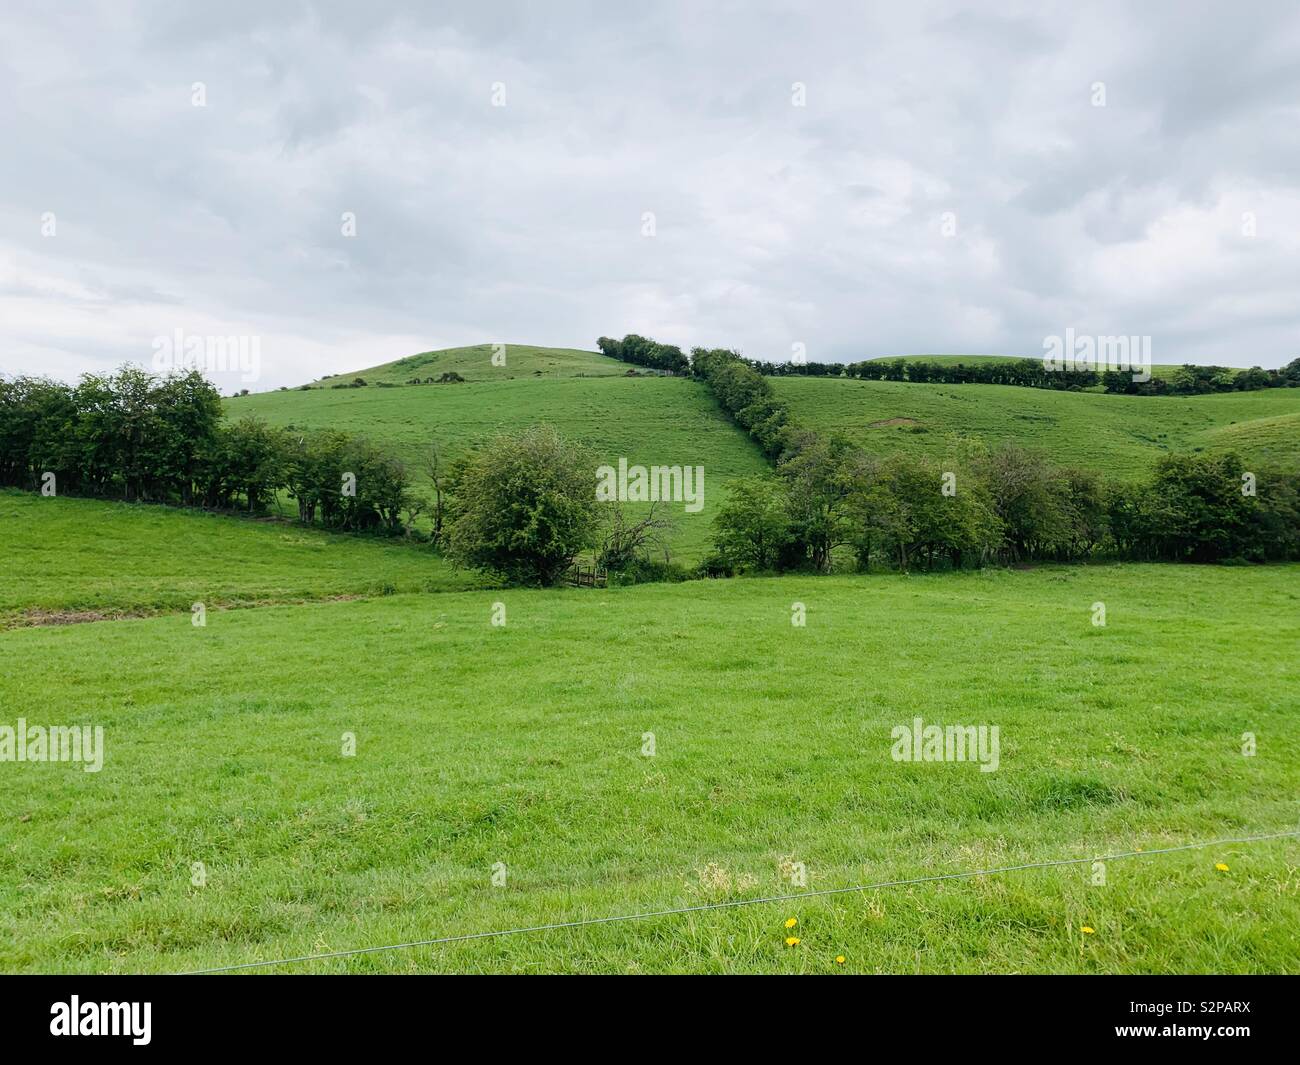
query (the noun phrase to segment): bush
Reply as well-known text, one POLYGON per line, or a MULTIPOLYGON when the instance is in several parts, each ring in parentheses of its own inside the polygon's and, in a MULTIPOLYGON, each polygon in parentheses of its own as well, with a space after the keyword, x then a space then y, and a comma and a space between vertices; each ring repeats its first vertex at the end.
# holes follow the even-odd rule
POLYGON ((595 492, 596 458, 587 450, 566 441, 550 426, 539 426, 516 433, 500 435, 469 457, 458 480, 454 518, 448 535, 451 556, 464 565, 502 576, 513 582, 542 586, 555 585, 580 552, 595 545, 600 509, 595 492))
POLYGON ((727 575, 742 570, 763 571, 777 569, 792 539, 786 487, 773 477, 748 477, 732 483, 726 502, 719 509, 713 522, 715 552, 711 560, 711 569, 727 575))
POLYGON ((1240 458, 1232 454, 1217 456, 1203 455, 1170 455, 1160 458, 1151 481, 1114 499, 1122 509, 1111 514, 1135 557, 1212 563, 1230 557, 1265 557, 1258 498, 1242 493, 1244 468, 1240 458))

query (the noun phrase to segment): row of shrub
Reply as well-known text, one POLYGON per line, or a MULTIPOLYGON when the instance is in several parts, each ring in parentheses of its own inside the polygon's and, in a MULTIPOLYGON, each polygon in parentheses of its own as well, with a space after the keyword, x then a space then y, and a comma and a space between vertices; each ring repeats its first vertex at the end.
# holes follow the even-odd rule
MULTIPOLYGON (((554 584, 584 551, 627 579, 669 579, 683 575, 661 549, 669 524, 661 508, 628 517, 619 506, 597 502, 593 480, 597 457, 544 426, 493 438, 447 465, 432 448, 426 462, 433 502, 412 493, 405 465, 364 440, 343 433, 271 427, 253 417, 227 422, 215 389, 197 373, 160 378, 129 367, 107 376, 87 375, 74 387, 32 377, 0 382, 0 483, 38 489, 51 473, 64 493, 261 512, 283 493, 297 502, 299 520, 338 529, 412 533, 414 520, 429 507, 433 539, 456 561, 520 584, 554 584)), ((1246 470, 1235 455, 1169 455, 1141 485, 1106 484, 1093 472, 1061 468, 1021 447, 958 440, 946 462, 904 455, 874 456, 840 438, 797 427, 765 378, 733 351, 696 348, 690 368, 774 461, 774 474, 735 483, 715 520, 715 551, 701 572, 807 569, 824 572, 849 556, 863 568, 881 560, 903 568, 1082 559, 1101 552, 1136 559, 1267 561, 1300 557, 1300 476, 1246 470)))
POLYGON ((753 437, 768 458, 774 460, 780 457, 787 446, 791 421, 788 409, 775 395, 771 385, 754 367, 735 352, 727 349, 706 349, 697 347, 692 350, 691 369, 694 376, 705 383, 723 410, 753 437))
POLYGON ((1259 390, 1277 387, 1300 387, 1300 358, 1282 368, 1266 370, 1257 366, 1242 370, 1218 366, 1182 365, 1167 376, 1153 376, 1147 382, 1135 381, 1132 372, 1079 369, 1049 369, 1041 359, 983 359, 970 362, 939 362, 935 360, 894 358, 849 363, 793 362, 773 363, 746 359, 748 365, 765 376, 849 377, 854 379, 947 384, 1000 384, 1056 390, 1079 390, 1099 387, 1108 393, 1152 395, 1188 395, 1259 390))
POLYGON ((1242 370, 1218 366, 1183 365, 1166 376, 1153 376, 1147 381, 1134 381, 1132 372, 1079 369, 1051 369, 1040 359, 979 359, 968 363, 902 358, 869 360, 845 364, 808 361, 779 363, 748 359, 726 349, 693 349, 689 360, 677 346, 665 345, 631 333, 620 340, 602 337, 596 343, 601 352, 619 360, 677 374, 691 373, 707 379, 709 372, 701 370, 700 361, 725 356, 728 362, 738 362, 760 377, 785 376, 845 377, 854 379, 947 384, 995 384, 1073 391, 1099 387, 1108 393, 1152 395, 1191 395, 1300 386, 1300 357, 1280 369, 1265 370, 1257 366, 1242 370))
POLYGON ((1248 471, 1236 455, 1176 455, 1164 457, 1148 480, 1140 484, 1106 483, 1092 471, 1058 467, 1041 454, 1010 444, 991 448, 978 441, 958 441, 948 461, 898 454, 884 458, 869 454, 846 440, 799 428, 756 365, 730 350, 694 348, 691 372, 707 385, 721 406, 776 463, 776 475, 738 482, 716 520, 711 572, 799 569, 830 570, 834 559, 850 551, 860 567, 885 558, 901 568, 1014 563, 1031 560, 1078 560, 1101 552, 1124 558, 1198 561, 1290 559, 1300 557, 1300 477, 1282 472, 1248 471))
POLYGON ((1106 483, 1094 472, 1058 467, 1037 453, 1009 444, 989 449, 973 443, 950 462, 898 453, 882 458, 814 434, 787 457, 774 475, 736 482, 714 522, 714 551, 707 568, 717 575, 744 571, 829 570, 836 555, 850 555, 861 570, 881 561, 900 568, 961 568, 1032 561, 1077 561, 1098 555, 1148 561, 1255 562, 1300 559, 1300 475, 1277 472, 1252 474, 1235 455, 1173 455, 1163 457, 1149 478, 1138 484, 1106 483))
POLYGON ((0 381, 0 485, 37 489, 53 474, 56 494, 63 494, 263 512, 282 491, 296 501, 301 521, 346 530, 405 531, 403 516, 417 512, 421 504, 411 493, 404 464, 359 437, 336 431, 304 431, 272 427, 250 416, 233 423, 224 418, 218 390, 196 371, 161 377, 129 366, 109 375, 85 374, 75 387, 33 376, 0 381))

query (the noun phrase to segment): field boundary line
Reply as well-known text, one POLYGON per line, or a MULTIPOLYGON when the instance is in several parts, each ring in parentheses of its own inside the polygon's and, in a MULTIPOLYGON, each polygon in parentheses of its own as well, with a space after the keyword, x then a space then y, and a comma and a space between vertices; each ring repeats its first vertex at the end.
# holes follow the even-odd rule
POLYGON ((1210 840, 1163 848, 1122 852, 1106 855, 1055 860, 857 885, 750 899, 737 899, 684 907, 504 929, 271 960, 248 962, 185 972, 176 975, 206 975, 399 950, 546 931, 561 930, 765 904, 794 901, 812 898, 1014 872, 1167 854, 1219 846, 1286 838, 1300 837, 1299 829, 1250 836, 1210 840))

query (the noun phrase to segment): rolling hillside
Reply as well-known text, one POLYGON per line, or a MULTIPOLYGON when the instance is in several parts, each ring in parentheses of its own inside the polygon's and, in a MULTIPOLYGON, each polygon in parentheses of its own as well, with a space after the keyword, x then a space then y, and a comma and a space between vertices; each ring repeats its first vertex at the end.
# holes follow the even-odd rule
MULTIPOLYGON (((705 553, 711 519, 725 494, 727 481, 767 468, 759 450, 720 412, 704 385, 688 379, 653 376, 626 377, 627 365, 594 353, 526 349, 537 366, 549 359, 573 372, 551 375, 490 378, 486 346, 435 354, 433 366, 445 355, 462 367, 465 383, 406 385, 399 387, 319 388, 266 393, 227 400, 228 416, 255 414, 273 424, 301 428, 336 428, 364 435, 391 448, 411 465, 422 483, 421 454, 435 441, 449 458, 498 432, 548 422, 568 438, 591 447, 603 462, 614 464, 623 456, 630 464, 703 466, 705 471, 705 507, 698 513, 684 513, 680 505, 670 508, 677 527, 669 541, 674 557, 686 562, 698 561, 705 553), (482 366, 475 370, 465 364, 466 352, 483 352, 482 366)), ((380 381, 385 367, 340 376, 380 381)), ((515 367, 512 345, 507 355, 508 367, 515 367)))
POLYGON ((1300 409, 1291 413, 1234 422, 1203 431, 1196 437, 1197 445, 1210 450, 1233 450, 1243 455, 1249 455, 1259 463, 1294 469, 1300 464, 1300 409))
POLYGON ((1179 450, 1236 450, 1248 461, 1300 469, 1300 388, 1189 397, 1146 397, 1053 391, 1001 385, 941 385, 828 378, 781 377, 771 379, 778 396, 787 402, 796 420, 814 429, 841 431, 877 454, 898 450, 941 455, 951 434, 970 434, 991 441, 1011 440, 1049 453, 1057 462, 1090 468, 1118 477, 1138 477, 1163 453, 1179 450))
MULTIPOLYGON (((365 435, 395 450, 425 483, 420 457, 434 441, 448 459, 499 431, 548 422, 569 438, 593 448, 602 462, 653 465, 696 465, 705 467, 705 510, 694 515, 673 507, 674 529, 667 540, 672 557, 689 564, 708 551, 711 521, 731 479, 767 468, 756 446, 723 415, 703 385, 688 379, 628 374, 629 366, 592 351, 507 345, 504 367, 492 365, 493 345, 485 344, 421 354, 327 378, 308 387, 234 398, 226 402, 231 417, 253 414, 273 424, 298 428, 337 428, 365 435), (434 383, 444 372, 461 375, 462 383, 434 383), (338 387, 362 379, 364 387, 338 387)), ((1057 461, 1092 468, 1112 477, 1141 476, 1160 454, 1181 450, 1235 450, 1260 467, 1300 468, 1300 389, 1185 397, 1134 397, 989 385, 939 385, 828 378, 780 377, 769 379, 798 422, 814 429, 842 431, 875 452, 943 453, 953 434, 974 435, 990 441, 1013 440, 1048 453, 1057 461)), ((947 362, 970 361, 970 356, 925 356, 947 362)))
POLYGON ((308 387, 329 388, 361 377, 369 384, 407 384, 453 372, 470 381, 496 381, 546 376, 555 377, 618 376, 626 374, 629 366, 595 352, 576 349, 547 348, 528 345, 504 344, 498 348, 491 343, 420 353, 367 369, 325 377, 308 387), (494 365, 494 355, 504 361, 504 365, 494 365))

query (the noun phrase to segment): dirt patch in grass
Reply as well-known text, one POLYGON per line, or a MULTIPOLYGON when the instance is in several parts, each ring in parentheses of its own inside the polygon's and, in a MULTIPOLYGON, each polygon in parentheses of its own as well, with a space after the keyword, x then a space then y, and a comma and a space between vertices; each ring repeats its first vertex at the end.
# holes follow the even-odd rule
POLYGON ((913 426, 922 424, 918 420, 906 417, 896 417, 877 421, 869 423, 869 428, 881 428, 897 426, 913 426))
POLYGON ((135 617, 145 617, 155 612, 146 610, 124 611, 48 611, 35 609, 4 619, 4 627, 22 627, 67 625, 135 617))
MULTIPOLYGON (((34 608, 0 618, 0 630, 33 627, 70 625, 106 621, 146 618, 170 614, 184 614, 190 611, 165 608, 154 609, 50 611, 34 608)), ((211 610, 245 609, 326 602, 348 601, 381 597, 385 592, 338 594, 311 597, 279 598, 206 603, 206 607, 211 610)))

